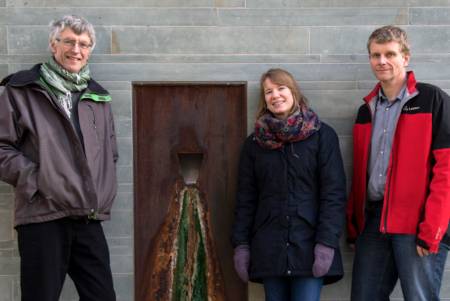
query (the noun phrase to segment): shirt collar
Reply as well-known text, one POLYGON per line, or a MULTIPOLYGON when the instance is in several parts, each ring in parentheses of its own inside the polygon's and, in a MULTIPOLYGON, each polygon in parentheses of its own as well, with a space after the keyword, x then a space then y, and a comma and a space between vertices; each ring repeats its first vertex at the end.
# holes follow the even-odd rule
MULTIPOLYGON (((400 101, 405 98, 406 92, 406 84, 407 83, 403 84, 403 85, 396 98, 392 103, 397 102, 395 101, 400 101)), ((378 101, 383 102, 388 100, 384 93, 382 88, 380 88, 378 92, 378 101)))

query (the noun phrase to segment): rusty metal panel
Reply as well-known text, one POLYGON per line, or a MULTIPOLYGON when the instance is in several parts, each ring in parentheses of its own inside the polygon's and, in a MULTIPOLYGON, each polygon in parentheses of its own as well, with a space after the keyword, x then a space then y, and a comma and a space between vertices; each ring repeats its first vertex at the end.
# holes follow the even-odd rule
POLYGON ((137 301, 162 300, 200 300, 199 294, 206 294, 213 300, 247 300, 247 288, 236 276, 233 267, 230 235, 237 181, 237 170, 240 148, 246 135, 246 83, 135 83, 133 87, 134 185, 135 295, 137 301))

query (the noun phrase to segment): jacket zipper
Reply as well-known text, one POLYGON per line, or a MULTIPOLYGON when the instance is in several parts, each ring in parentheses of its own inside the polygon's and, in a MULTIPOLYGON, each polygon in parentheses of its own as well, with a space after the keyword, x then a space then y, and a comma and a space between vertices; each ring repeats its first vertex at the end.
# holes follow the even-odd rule
POLYGON ((283 205, 282 206, 282 214, 287 217, 286 218, 289 223, 290 216, 289 218, 288 205, 289 200, 288 173, 288 164, 286 156, 286 148, 284 144, 283 144, 280 150, 281 152, 281 156, 284 166, 284 175, 285 191, 284 191, 286 198, 285 196, 285 201, 283 205))
POLYGON ((97 129, 96 123, 96 119, 94 110, 91 105, 92 104, 87 104, 87 105, 89 108, 92 114, 93 120, 93 125, 95 133, 97 138, 97 142, 101 140, 100 139, 97 129))
MULTIPOLYGON (((47 95, 50 99, 51 103, 60 114, 62 114, 66 121, 69 122, 72 134, 76 137, 77 144, 78 143, 81 147, 82 152, 86 159, 86 154, 84 150, 84 146, 82 145, 77 133, 76 133, 71 121, 65 112, 62 111, 53 97, 45 89, 43 90, 38 89, 39 92, 43 94, 47 99, 47 95)), ((88 219, 96 219, 96 217, 98 209, 98 203, 97 203, 92 206, 94 207, 89 209, 88 219)), ((82 99, 81 98, 82 94, 80 97, 80 101, 82 99)), ((94 118, 94 124, 95 122, 95 116, 94 118)))
POLYGON ((51 94, 46 91, 38 90, 39 91, 46 96, 47 96, 52 100, 50 101, 53 106, 65 119, 65 120, 69 122, 71 129, 72 133, 78 138, 76 139, 81 145, 81 140, 80 142, 74 128, 73 127, 71 121, 65 112, 63 112, 61 108, 57 103, 57 99, 56 101, 51 94))
POLYGON ((393 166, 395 161, 394 155, 395 156, 394 147, 395 149, 395 139, 398 128, 398 122, 401 116, 403 109, 406 105, 413 97, 410 95, 401 108, 397 121, 395 125, 395 130, 392 142, 391 154, 390 159, 390 163, 388 167, 389 172, 386 179, 386 184, 384 200, 384 204, 382 214, 382 219, 383 223, 382 224, 380 223, 381 227, 380 231, 383 233, 387 233, 387 218, 389 207, 389 197, 391 189, 392 181, 391 182, 393 166))
POLYGON ((387 225, 387 217, 389 206, 389 197, 391 185, 392 169, 392 165, 394 161, 394 151, 393 153, 391 149, 392 162, 390 167, 389 168, 389 172, 386 183, 387 186, 385 190, 384 203, 383 209, 382 216, 383 223, 381 225, 381 229, 380 229, 382 233, 386 233, 387 225))
MULTIPOLYGON (((368 179, 367 175, 369 162, 366 162, 366 170, 365 174, 366 174, 365 192, 365 196, 366 200, 363 203, 363 215, 361 216, 365 217, 366 205, 367 201, 367 187, 368 179)), ((367 101, 366 104, 369 110, 371 118, 371 127, 370 132, 371 130, 370 136, 372 135, 373 121, 373 117, 374 115, 371 108, 370 104, 367 101)), ((369 141, 369 144, 367 150, 368 154, 367 158, 370 158, 371 138, 369 141)), ((364 219, 364 225, 365 223, 365 218, 364 219)), ((361 230, 362 232, 362 229, 361 230)))

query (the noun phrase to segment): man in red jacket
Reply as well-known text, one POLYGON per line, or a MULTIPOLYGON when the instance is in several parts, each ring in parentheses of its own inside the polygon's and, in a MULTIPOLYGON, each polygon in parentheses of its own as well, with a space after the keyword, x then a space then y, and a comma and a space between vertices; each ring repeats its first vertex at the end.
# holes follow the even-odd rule
POLYGON ((395 26, 384 26, 374 31, 369 38, 367 45, 372 72, 379 81, 373 90, 364 99, 365 103, 360 107, 353 130, 354 146, 354 163, 352 187, 347 210, 348 239, 351 244, 356 243, 351 296, 354 301, 387 301, 399 278, 405 300, 420 300, 427 301, 438 300, 442 276, 449 246, 448 228, 450 213, 450 97, 440 89, 432 85, 416 82, 412 71, 405 71, 411 57, 405 31, 395 26))

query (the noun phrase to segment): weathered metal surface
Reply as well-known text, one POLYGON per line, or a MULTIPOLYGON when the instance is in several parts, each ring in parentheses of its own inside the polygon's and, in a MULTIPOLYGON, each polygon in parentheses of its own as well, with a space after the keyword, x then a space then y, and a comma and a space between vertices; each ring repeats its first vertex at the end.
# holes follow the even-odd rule
POLYGON ((247 288, 237 277, 233 269, 232 250, 229 239, 235 199, 237 172, 240 148, 246 136, 246 84, 176 84, 172 83, 153 85, 140 84, 133 87, 134 145, 134 189, 135 289, 136 301, 180 300, 239 301, 247 300, 247 288), (179 154, 202 154, 196 185, 185 185, 179 154), (198 202, 188 201, 183 214, 179 194, 188 186, 200 192, 198 202), (195 299, 198 291, 206 292, 208 299, 195 299), (185 253, 179 251, 182 239, 185 253), (180 289, 180 293, 176 293, 175 287, 180 289))
POLYGON ((151 266, 154 267, 151 276, 147 301, 160 300, 185 301, 191 300, 200 301, 216 300, 221 301, 226 300, 224 291, 222 275, 218 265, 213 242, 211 238, 208 212, 205 206, 205 202, 201 197, 201 193, 195 185, 190 185, 182 188, 173 200, 164 223, 158 232, 158 238, 151 266))

